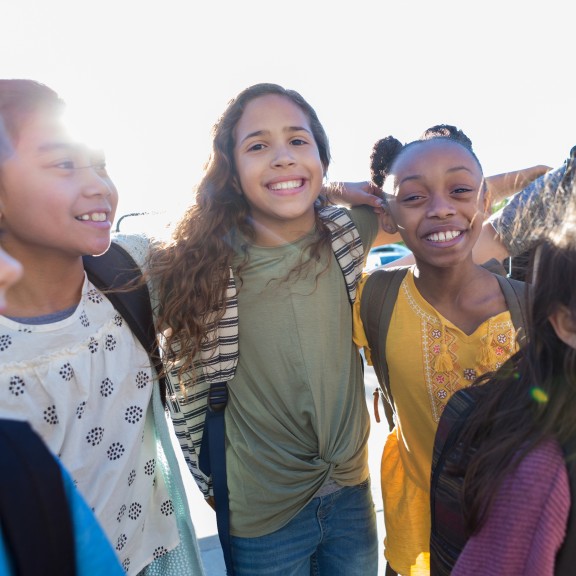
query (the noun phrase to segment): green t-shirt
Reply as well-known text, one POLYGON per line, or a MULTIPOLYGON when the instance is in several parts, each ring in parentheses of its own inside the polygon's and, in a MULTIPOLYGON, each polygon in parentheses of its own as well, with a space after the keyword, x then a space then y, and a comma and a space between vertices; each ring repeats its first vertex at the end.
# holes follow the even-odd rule
MULTIPOLYGON (((300 261, 301 250, 310 243, 308 236, 294 243, 272 248, 251 246, 249 264, 241 270, 242 283, 238 281, 239 341, 239 360, 235 376, 229 383, 230 396, 225 415, 227 443, 227 476, 230 499, 231 533, 236 536, 255 537, 270 533, 282 527, 304 507, 329 478, 344 486, 358 485, 368 477, 367 446, 369 427, 360 357, 352 341, 352 312, 342 272, 332 251, 328 251, 321 261, 307 268, 305 276, 286 280, 287 275, 300 261)), ((377 219, 370 208, 353 208, 349 213, 358 228, 366 253, 370 248, 378 229, 377 219)), ((242 261, 239 255, 235 267, 242 261)))

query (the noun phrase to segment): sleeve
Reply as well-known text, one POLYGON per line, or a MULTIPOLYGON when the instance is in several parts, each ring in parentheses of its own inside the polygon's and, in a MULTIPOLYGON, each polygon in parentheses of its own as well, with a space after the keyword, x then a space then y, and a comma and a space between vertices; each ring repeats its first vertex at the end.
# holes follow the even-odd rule
POLYGON ((357 292, 357 296, 353 306, 353 340, 356 346, 361 349, 363 348, 365 357, 368 364, 372 366, 371 354, 368 343, 360 313, 360 308, 364 286, 369 276, 368 274, 364 274, 358 285, 357 292))
POLYGON ((378 234, 379 228, 378 218, 372 207, 364 206, 358 206, 348 210, 351 218, 359 233, 365 253, 365 259, 378 234))
POLYGON ((501 239, 509 254, 515 256, 529 249, 538 239, 539 233, 545 224, 550 225, 550 218, 557 220, 564 212, 565 206, 572 195, 570 190, 565 190, 560 184, 566 172, 567 164, 564 165, 543 175, 512 197, 508 204, 491 216, 489 220, 501 239))
POLYGON ((470 537, 459 557, 452 572, 452 576, 478 576, 486 574, 516 574, 524 576, 553 576, 556 555, 565 537, 570 505, 570 492, 568 475, 560 447, 556 442, 549 441, 537 447, 525 457, 516 470, 505 479, 480 530, 470 537))

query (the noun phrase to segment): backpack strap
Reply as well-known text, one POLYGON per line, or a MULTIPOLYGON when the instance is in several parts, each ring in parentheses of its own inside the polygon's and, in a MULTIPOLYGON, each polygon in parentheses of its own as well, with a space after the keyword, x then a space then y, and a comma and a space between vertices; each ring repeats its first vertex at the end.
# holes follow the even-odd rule
POLYGON ((370 349, 373 364, 380 386, 380 392, 384 399, 384 410, 391 431, 394 427, 394 404, 389 381, 389 375, 386 357, 386 341, 390 320, 400 286, 410 267, 398 267, 387 269, 378 269, 370 275, 364 286, 360 306, 360 314, 370 349))
POLYGON ((319 211, 319 215, 331 232, 331 247, 343 274, 350 302, 354 303, 356 297, 357 285, 362 275, 364 264, 364 250, 360 236, 354 223, 346 210, 337 206, 328 206, 319 211))
POLYGON ((166 383, 164 377, 160 376, 164 372, 155 330, 149 292, 145 283, 138 281, 142 278, 142 273, 138 265, 129 253, 119 245, 113 242, 107 252, 100 256, 83 256, 84 265, 88 278, 109 300, 126 321, 134 334, 150 357, 159 376, 160 394, 164 405, 166 398, 166 383), (125 289, 130 286, 137 286, 123 291, 117 289, 125 289))
POLYGON ((74 536, 70 510, 64 487, 60 466, 39 436, 35 433, 26 421, 0 420, 0 524, 2 528, 2 536, 14 567, 14 573, 23 576, 74 576, 76 572, 74 536))
POLYGON ((464 477, 461 471, 464 459, 468 460, 469 455, 463 455, 459 445, 459 436, 466 423, 468 418, 490 389, 491 383, 480 386, 472 386, 460 390, 452 395, 442 414, 436 431, 433 452, 431 474, 430 500, 431 520, 430 561, 432 572, 437 576, 449 576, 468 538, 465 528, 461 499, 464 477))
POLYGON ((529 299, 529 286, 525 283, 521 281, 497 274, 495 274, 505 298, 511 317, 512 322, 516 331, 516 340, 521 348, 526 342, 527 310, 529 299))
POLYGON ((208 398, 208 405, 204 425, 204 431, 199 458, 199 468, 207 476, 211 476, 213 481, 213 490, 218 532, 226 567, 226 576, 234 576, 235 572, 233 566, 229 514, 229 499, 227 481, 227 473, 225 451, 225 410, 228 400, 228 391, 227 382, 211 383, 208 398))

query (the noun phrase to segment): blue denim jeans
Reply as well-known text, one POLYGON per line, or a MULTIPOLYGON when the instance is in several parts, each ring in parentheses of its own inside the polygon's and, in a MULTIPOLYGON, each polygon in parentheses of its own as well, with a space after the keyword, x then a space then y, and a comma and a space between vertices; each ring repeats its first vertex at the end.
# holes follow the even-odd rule
POLYGON ((285 526, 273 533, 254 538, 232 537, 232 552, 235 571, 238 576, 376 576, 378 571, 378 542, 375 513, 370 488, 370 480, 356 486, 343 488, 326 496, 315 498, 307 505, 285 526))

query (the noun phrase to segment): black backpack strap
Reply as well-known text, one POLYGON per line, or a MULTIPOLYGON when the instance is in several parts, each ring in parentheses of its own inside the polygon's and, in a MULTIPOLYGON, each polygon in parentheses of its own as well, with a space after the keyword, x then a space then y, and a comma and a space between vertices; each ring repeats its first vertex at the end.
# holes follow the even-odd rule
POLYGON ((7 420, 0 420, 0 524, 2 528, 2 535, 16 574, 23 576, 72 576, 76 574, 75 552, 73 528, 69 506, 66 496, 60 467, 39 436, 35 433, 27 422, 7 420))
POLYGON ((460 390, 451 396, 440 418, 435 436, 431 472, 430 502, 431 520, 430 561, 432 574, 436 576, 448 576, 468 539, 461 501, 464 477, 462 470, 470 455, 463 454, 459 440, 468 418, 490 388, 490 383, 480 386, 472 386, 460 390))
POLYGON ((517 342, 522 347, 526 341, 527 311, 529 300, 529 285, 521 281, 496 274, 497 279, 506 301, 517 336, 517 342))
POLYGON ((225 441, 225 410, 228 400, 228 389, 226 381, 211 383, 208 398, 208 405, 205 420, 198 465, 201 471, 207 476, 212 476, 213 484, 213 489, 219 539, 221 544, 226 567, 227 576, 234 576, 234 572, 230 534, 229 509, 229 500, 227 480, 225 441))
POLYGON ((142 273, 138 265, 127 251, 116 243, 112 243, 108 251, 100 256, 83 256, 84 267, 91 282, 100 289, 126 321, 134 334, 149 355, 159 376, 160 394, 164 405, 166 397, 166 381, 161 375, 164 371, 157 341, 149 292, 145 282, 136 283, 142 278, 142 273))
POLYGON ((384 401, 385 413, 391 431, 394 427, 393 399, 390 386, 388 368, 386 357, 386 341, 390 320, 397 298, 398 291, 409 267, 398 267, 387 269, 380 269, 373 272, 364 285, 360 306, 360 314, 368 342, 374 369, 377 376, 384 401))

